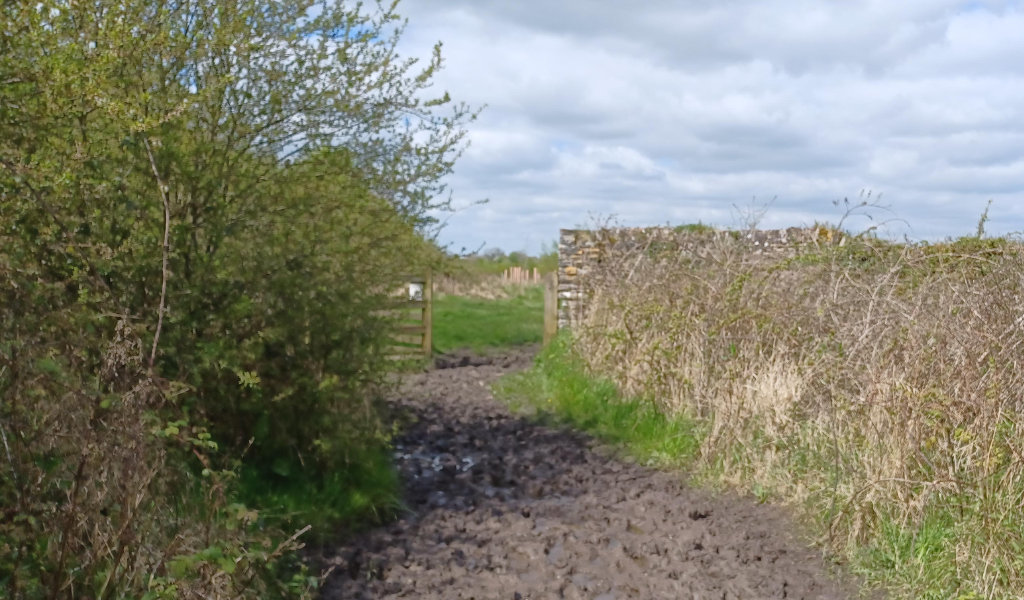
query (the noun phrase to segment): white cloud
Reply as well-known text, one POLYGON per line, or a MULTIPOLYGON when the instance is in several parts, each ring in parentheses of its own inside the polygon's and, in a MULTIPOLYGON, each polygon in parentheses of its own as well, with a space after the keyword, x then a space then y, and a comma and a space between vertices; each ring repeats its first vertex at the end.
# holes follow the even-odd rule
POLYGON ((831 201, 869 189, 882 192, 919 238, 969 233, 989 198, 995 199, 990 231, 1024 230, 1024 43, 1024 11, 1010 0, 698 0, 694 2, 582 0, 547 2, 532 0, 405 0, 410 27, 402 48, 407 55, 423 56, 430 45, 442 39, 447 65, 438 83, 458 100, 489 106, 470 132, 471 145, 451 181, 459 202, 488 197, 492 202, 454 215, 444 236, 458 247, 481 244, 535 251, 561 228, 582 224, 588 213, 615 214, 627 224, 697 221, 729 225, 736 205, 777 197, 765 225, 786 226, 838 218, 831 201))

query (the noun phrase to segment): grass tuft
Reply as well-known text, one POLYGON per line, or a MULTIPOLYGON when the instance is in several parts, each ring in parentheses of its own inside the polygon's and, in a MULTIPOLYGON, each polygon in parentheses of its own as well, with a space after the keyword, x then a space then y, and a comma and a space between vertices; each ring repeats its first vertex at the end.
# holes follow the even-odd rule
POLYGON ((268 523, 289 530, 311 525, 309 537, 316 540, 330 539, 340 530, 351 532, 384 522, 400 507, 399 494, 399 481, 387 448, 382 446, 377 448, 360 448, 350 457, 348 463, 325 473, 312 472, 295 463, 285 473, 279 466, 275 469, 262 469, 253 466, 243 467, 238 479, 237 496, 240 501, 259 510, 261 518, 268 523))
POLYGON ((538 418, 572 426, 592 434, 605 441, 617 445, 644 464, 653 465, 680 465, 692 459, 698 450, 702 433, 694 421, 683 416, 669 417, 658 411, 650 400, 623 398, 614 382, 589 375, 583 362, 574 356, 566 340, 560 339, 542 351, 531 369, 504 377, 495 385, 495 393, 509 404, 514 411, 534 413, 538 418))

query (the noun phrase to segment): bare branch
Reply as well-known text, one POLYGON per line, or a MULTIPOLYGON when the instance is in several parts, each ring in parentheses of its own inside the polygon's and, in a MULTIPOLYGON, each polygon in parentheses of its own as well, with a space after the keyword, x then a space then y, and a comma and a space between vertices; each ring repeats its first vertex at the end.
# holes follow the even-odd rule
MULTIPOLYGON (((2 421, 0 421, 0 436, 3 442, 8 460, 10 464, 13 478, 16 484, 18 484, 18 477, 14 462, 11 454, 2 421)), ((0 371, 0 377, 2 377, 6 370, 6 364, 0 371)))
POLYGON ((168 267, 169 245, 170 213, 170 208, 167 188, 160 176, 148 138, 144 136, 143 139, 152 169, 155 178, 160 192, 164 210, 164 227, 162 251, 162 277, 161 290, 158 313, 158 321, 153 341, 149 362, 150 371, 154 367, 157 350, 162 327, 162 323, 166 308, 166 294, 169 275, 168 267))

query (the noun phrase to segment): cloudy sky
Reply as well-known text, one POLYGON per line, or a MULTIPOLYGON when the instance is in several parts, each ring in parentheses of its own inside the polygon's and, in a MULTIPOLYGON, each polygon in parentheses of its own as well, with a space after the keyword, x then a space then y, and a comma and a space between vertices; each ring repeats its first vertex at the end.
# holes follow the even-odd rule
POLYGON ((481 245, 534 252, 564 229, 587 223, 592 216, 614 216, 624 225, 701 222, 724 226, 739 224, 738 210, 775 199, 761 225, 767 228, 837 221, 841 213, 831 201, 873 190, 911 229, 894 223, 893 233, 927 239, 972 232, 989 198, 993 200, 989 232, 1024 231, 1024 5, 1005 0, 404 0, 400 9, 410 20, 402 51, 422 57, 433 42, 443 41, 446 67, 437 84, 456 99, 487 107, 470 131, 471 145, 451 180, 457 205, 490 199, 452 216, 442 238, 456 249, 481 245))

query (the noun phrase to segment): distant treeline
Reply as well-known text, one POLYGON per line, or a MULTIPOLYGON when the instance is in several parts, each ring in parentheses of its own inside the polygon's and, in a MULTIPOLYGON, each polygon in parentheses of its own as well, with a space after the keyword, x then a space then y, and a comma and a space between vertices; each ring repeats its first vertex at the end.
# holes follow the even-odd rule
POLYGON ((453 276, 466 275, 474 276, 485 275, 499 275, 512 267, 520 267, 526 270, 538 269, 543 274, 557 270, 558 264, 558 256, 557 243, 543 246, 541 253, 537 256, 532 256, 524 252, 516 251, 507 254, 499 248, 492 248, 480 253, 467 256, 460 259, 454 264, 453 276))

